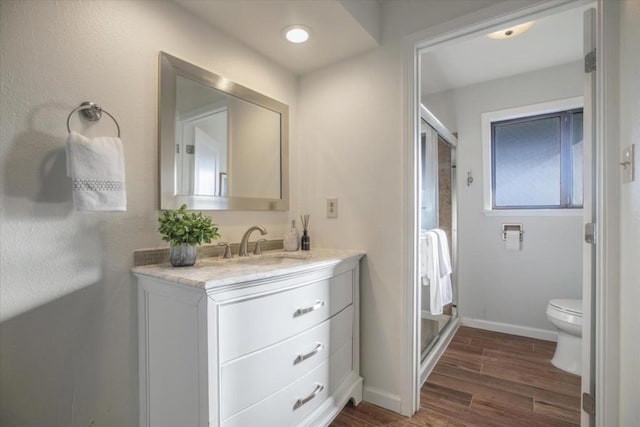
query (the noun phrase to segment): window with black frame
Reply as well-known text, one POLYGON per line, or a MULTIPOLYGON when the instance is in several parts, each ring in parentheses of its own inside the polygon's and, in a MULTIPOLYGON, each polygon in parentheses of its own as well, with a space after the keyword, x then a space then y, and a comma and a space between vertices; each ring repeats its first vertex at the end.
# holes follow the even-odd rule
POLYGON ((575 109, 518 118, 491 123, 492 198, 492 209, 561 209, 582 208, 583 200, 583 168, 582 164, 583 152, 583 109, 575 109))

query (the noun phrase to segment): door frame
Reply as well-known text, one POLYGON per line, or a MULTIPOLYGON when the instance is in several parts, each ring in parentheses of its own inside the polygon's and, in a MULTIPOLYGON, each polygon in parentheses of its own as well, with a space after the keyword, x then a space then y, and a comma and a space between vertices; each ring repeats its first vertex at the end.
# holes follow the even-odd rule
MULTIPOLYGON (((596 320, 595 325, 596 352, 595 359, 596 397, 596 426, 617 425, 619 328, 618 324, 619 290, 618 242, 619 232, 617 221, 619 210, 617 147, 615 143, 605 144, 605 141, 617 142, 617 28, 618 18, 616 2, 597 0, 596 34, 598 72, 597 76, 595 117, 597 154, 595 170, 597 193, 595 201, 598 221, 596 232, 597 249, 595 262, 597 267, 595 305, 596 320)), ((403 288, 401 413, 409 417, 419 409, 419 348, 417 324, 418 301, 416 288, 418 267, 417 240, 419 225, 417 185, 418 173, 417 143, 419 136, 419 52, 494 31, 514 21, 530 20, 593 2, 589 0, 539 0, 534 3, 529 0, 519 0, 495 5, 410 35, 404 38, 402 49, 403 71, 403 153, 404 169, 403 258, 403 288)))

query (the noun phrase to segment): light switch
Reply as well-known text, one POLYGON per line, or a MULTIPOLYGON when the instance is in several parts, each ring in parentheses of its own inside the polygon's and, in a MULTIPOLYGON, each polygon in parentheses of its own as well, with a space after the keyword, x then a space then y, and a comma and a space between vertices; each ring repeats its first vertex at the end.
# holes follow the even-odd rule
POLYGON ((337 218, 338 216, 338 199, 336 198, 330 198, 332 199, 327 199, 327 218, 337 218))
POLYGON ((620 164, 623 168, 622 173, 622 179, 623 183, 630 183, 634 181, 635 177, 635 148, 633 144, 622 151, 622 158, 620 164))

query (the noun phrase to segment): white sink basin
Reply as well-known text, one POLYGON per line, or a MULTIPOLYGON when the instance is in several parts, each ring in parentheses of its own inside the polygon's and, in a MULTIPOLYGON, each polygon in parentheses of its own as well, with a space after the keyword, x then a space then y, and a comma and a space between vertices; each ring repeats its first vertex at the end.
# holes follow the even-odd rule
POLYGON ((265 253, 261 255, 253 255, 246 257, 240 257, 232 259, 231 262, 235 262, 244 264, 265 265, 273 265, 291 262, 294 260, 304 260, 312 258, 310 253, 292 252, 278 252, 276 253, 265 253))
POLYGON ((211 258, 202 259, 202 263, 209 265, 215 265, 217 264, 227 266, 230 264, 270 265, 274 265, 292 263, 310 259, 312 256, 310 252, 266 252, 261 255, 251 255, 247 257, 241 257, 235 256, 231 259, 211 258))

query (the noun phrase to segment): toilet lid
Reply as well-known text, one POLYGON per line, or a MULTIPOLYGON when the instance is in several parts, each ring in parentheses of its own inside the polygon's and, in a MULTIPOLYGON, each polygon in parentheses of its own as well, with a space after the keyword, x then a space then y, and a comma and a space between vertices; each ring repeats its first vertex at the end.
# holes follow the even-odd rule
POLYGON ((582 316, 582 299, 553 299, 548 303, 553 307, 558 310, 577 316, 582 316))

